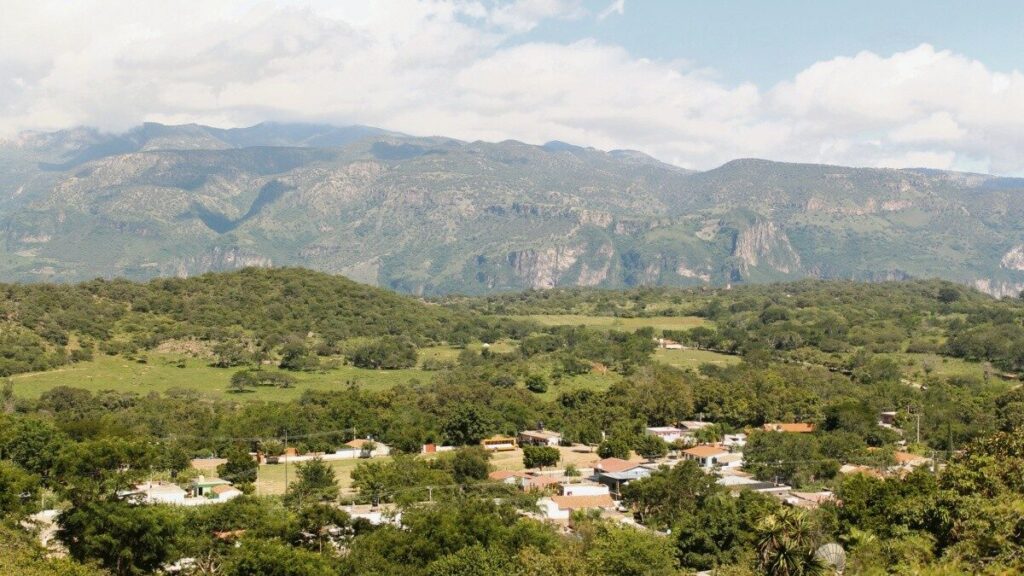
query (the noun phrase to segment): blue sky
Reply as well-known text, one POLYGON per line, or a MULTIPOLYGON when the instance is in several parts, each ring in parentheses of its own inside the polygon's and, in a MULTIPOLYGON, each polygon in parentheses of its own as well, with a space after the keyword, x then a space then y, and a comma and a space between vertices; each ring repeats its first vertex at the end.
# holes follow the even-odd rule
POLYGON ((86 125, 119 132, 145 121, 241 126, 270 120, 372 125, 415 135, 441 135, 468 140, 564 141, 602 149, 636 149, 685 168, 708 169, 739 157, 877 167, 920 167, 1024 175, 1024 2, 717 0, 713 1, 567 0, 376 0, 372 2, 325 0, 75 0, 4 0, 0 20, 0 140, 27 130, 47 130, 86 125))
MULTIPOLYGON (((1007 71, 1020 68, 1024 57, 1024 2, 1009 0, 956 1, 805 0, 625 0, 623 14, 611 14, 603 19, 546 20, 518 41, 570 42, 587 37, 624 47, 635 56, 665 60, 685 60, 697 67, 712 68, 725 83, 753 81, 764 89, 797 73, 815 62, 866 50, 884 54, 909 50, 926 43, 976 58, 995 70, 1007 71)), ((584 3, 588 11, 597 15, 612 3, 607 0, 589 0, 584 3)))

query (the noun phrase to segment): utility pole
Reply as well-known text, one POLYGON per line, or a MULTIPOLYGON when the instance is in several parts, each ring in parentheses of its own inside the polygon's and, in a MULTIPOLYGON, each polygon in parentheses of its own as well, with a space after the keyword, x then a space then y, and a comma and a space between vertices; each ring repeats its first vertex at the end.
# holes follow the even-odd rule
POLYGON ((921 416, 920 412, 917 412, 916 417, 917 415, 916 437, 916 442, 919 446, 921 442, 920 433, 920 424, 921 416))
POLYGON ((288 489, 288 433, 289 432, 285 431, 284 438, 284 457, 285 463, 284 474, 285 480, 284 493, 287 497, 288 489))

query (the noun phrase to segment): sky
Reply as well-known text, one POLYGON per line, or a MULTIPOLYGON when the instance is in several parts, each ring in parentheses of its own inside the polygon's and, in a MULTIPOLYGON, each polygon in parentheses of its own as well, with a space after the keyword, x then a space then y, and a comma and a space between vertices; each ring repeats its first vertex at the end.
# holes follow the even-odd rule
POLYGON ((562 141, 604 149, 637 149, 682 167, 706 170, 738 157, 879 167, 921 167, 1024 175, 1024 3, 1013 1, 951 1, 641 0, 322 0, 286 1, 4 0, 0 5, 0 138, 15 139, 21 131, 89 126, 119 132, 146 121, 235 127, 266 121, 371 125, 416 135, 441 135, 468 140, 562 141))

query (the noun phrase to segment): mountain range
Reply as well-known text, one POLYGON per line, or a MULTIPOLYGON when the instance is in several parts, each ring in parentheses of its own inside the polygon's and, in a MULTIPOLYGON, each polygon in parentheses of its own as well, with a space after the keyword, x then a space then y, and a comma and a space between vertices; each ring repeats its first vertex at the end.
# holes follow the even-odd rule
POLYGON ((445 137, 415 137, 370 127, 267 123, 240 129, 148 124, 118 135, 87 128, 27 133, 0 143, 0 279, 10 281, 68 281, 99 277, 187 276, 248 266, 303 266, 414 294, 481 293, 556 286, 720 285, 813 277, 870 280, 939 277, 967 284, 997 296, 1016 295, 1024 288, 1024 179, 921 169, 877 169, 739 159, 709 171, 691 172, 631 150, 604 151, 558 142, 538 146, 516 142, 467 142, 445 137))

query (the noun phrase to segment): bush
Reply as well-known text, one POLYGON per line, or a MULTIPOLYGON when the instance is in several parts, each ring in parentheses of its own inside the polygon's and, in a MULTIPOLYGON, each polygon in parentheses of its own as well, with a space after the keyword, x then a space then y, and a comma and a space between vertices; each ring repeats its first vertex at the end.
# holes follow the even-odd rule
POLYGON ((396 337, 382 337, 360 346, 351 352, 349 358, 353 365, 361 368, 378 369, 391 369, 412 368, 417 364, 417 354, 415 345, 406 338, 396 337))

